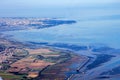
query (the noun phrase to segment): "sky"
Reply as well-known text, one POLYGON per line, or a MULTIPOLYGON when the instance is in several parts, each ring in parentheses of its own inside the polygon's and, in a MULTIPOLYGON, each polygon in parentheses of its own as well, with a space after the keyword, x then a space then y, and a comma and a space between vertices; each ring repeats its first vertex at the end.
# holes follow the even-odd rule
POLYGON ((103 6, 110 4, 113 5, 111 4, 116 4, 120 3, 120 0, 1 0, 0 3, 0 17, 14 16, 18 17, 16 16, 26 16, 41 15, 45 14, 45 16, 48 12, 52 11, 53 13, 54 11, 57 12, 57 10, 62 10, 60 11, 64 10, 63 11, 66 9, 73 9, 81 7, 92 7, 92 6, 96 7, 100 5, 104 5, 103 6))

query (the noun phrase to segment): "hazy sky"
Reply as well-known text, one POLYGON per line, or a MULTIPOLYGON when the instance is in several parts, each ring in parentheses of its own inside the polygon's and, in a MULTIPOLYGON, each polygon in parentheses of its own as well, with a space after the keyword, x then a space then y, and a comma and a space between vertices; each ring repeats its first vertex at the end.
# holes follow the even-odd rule
POLYGON ((57 6, 61 6, 59 7, 66 6, 71 6, 82 5, 80 6, 85 5, 93 5, 98 4, 111 3, 120 2, 120 0, 1 0, 0 3, 0 8, 13 8, 17 7, 17 8, 22 7, 26 8, 24 7, 41 7, 54 6, 54 7, 57 6))
POLYGON ((33 15, 36 13, 39 13, 40 15, 40 11, 43 13, 48 11, 48 12, 52 10, 53 12, 56 9, 61 9, 79 7, 88 7, 93 6, 104 5, 120 3, 120 0, 1 0, 0 3, 0 15, 1 17, 10 16, 22 16, 33 15), (34 14, 32 14, 33 12, 34 14))

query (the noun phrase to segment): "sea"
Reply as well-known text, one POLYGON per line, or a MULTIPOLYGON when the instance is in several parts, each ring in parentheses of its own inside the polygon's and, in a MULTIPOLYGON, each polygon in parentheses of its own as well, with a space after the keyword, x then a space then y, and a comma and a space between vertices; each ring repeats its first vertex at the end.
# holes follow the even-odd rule
POLYGON ((35 17, 39 17, 43 18, 46 17, 51 18, 55 18, 69 20, 74 20, 78 22, 74 24, 65 25, 61 25, 47 28, 39 29, 28 30, 10 31, 4 32, 4 34, 11 35, 13 39, 18 40, 24 42, 30 41, 35 42, 39 42, 58 43, 63 43, 79 45, 84 44, 84 45, 95 44, 102 44, 107 45, 114 48, 120 48, 120 7, 119 3, 109 3, 111 4, 107 4, 88 6, 82 6, 67 8, 62 9, 47 10, 46 13, 49 13, 44 15, 42 14, 38 14, 40 15, 35 17))
MULTIPOLYGON (((61 25, 47 28, 28 30, 10 31, 2 32, 6 35, 13 35, 9 38, 19 41, 24 42, 39 42, 58 43, 62 43, 78 45, 89 45, 96 44, 94 45, 101 44, 106 45, 111 47, 114 48, 120 49, 120 3, 116 3, 118 2, 114 3, 105 4, 89 6, 88 5, 86 6, 68 7, 62 9, 44 10, 42 11, 41 9, 41 13, 47 13, 45 14, 40 14, 36 16, 35 15, 31 16, 31 17, 35 16, 35 17, 46 18, 55 18, 69 20, 74 20, 78 22, 74 24, 69 24, 61 25)), ((90 72, 90 76, 96 69, 96 73, 92 75, 97 75, 95 74, 102 70, 103 71, 110 68, 108 68, 109 66, 112 70, 112 68, 117 65, 118 66, 120 61, 119 56, 117 56, 114 58, 106 64, 103 65, 99 67, 88 72, 88 75, 90 72)), ((114 0, 116 1, 118 0, 114 0)))

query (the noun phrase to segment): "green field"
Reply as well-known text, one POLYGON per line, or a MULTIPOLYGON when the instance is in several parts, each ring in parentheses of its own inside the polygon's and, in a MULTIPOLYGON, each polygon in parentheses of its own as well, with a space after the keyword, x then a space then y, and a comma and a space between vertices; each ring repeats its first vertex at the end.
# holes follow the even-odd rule
POLYGON ((0 76, 5 80, 19 80, 17 79, 21 80, 24 76, 25 75, 16 75, 5 72, 0 72, 0 76))

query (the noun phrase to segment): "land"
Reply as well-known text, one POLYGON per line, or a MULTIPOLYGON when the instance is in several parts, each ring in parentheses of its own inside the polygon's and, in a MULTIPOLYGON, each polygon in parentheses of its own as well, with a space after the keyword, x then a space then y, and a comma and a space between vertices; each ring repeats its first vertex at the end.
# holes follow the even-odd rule
POLYGON ((17 17, 16 18, 12 18, 8 17, 9 18, 0 18, 0 31, 6 31, 21 30, 25 30, 36 29, 47 28, 56 26, 66 24, 72 24, 77 22, 73 20, 63 20, 52 18, 23 18, 25 17, 21 18, 17 17))
MULTIPOLYGON (((0 34, 0 78, 1 76, 3 80, 57 80, 62 80, 67 79, 70 75, 69 71, 73 70, 74 72, 75 70, 75 68, 71 68, 67 67, 72 65, 70 64, 77 63, 81 63, 85 61, 87 59, 83 56, 80 56, 76 55, 71 51, 67 50, 63 50, 56 48, 54 48, 49 46, 41 47, 41 45, 38 46, 38 45, 31 43, 23 43, 15 40, 9 39, 10 36, 5 35, 1 33, 0 34), (66 73, 69 74, 67 77, 66 73), (51 77, 54 76, 56 77, 51 77)), ((6 31, 21 30, 38 29, 51 27, 59 25, 68 24, 72 24, 76 22, 77 21, 69 20, 62 20, 45 18, 41 19, 42 18, 0 18, 0 31, 6 31)))
MULTIPOLYGON (((79 80, 83 80, 87 78, 92 79, 110 79, 118 77, 119 79, 119 76, 117 76, 119 73, 120 72, 115 70, 119 70, 119 66, 117 67, 113 67, 113 69, 112 71, 108 69, 108 71, 104 71, 104 69, 104 68, 101 70, 102 67, 106 63, 111 63, 112 65, 111 61, 114 57, 116 58, 115 54, 110 54, 109 53, 113 53, 113 49, 112 50, 105 47, 106 48, 102 48, 101 47, 97 49, 91 48, 90 49, 86 46, 87 47, 83 46, 84 47, 78 46, 65 44, 61 44, 53 46, 55 44, 48 45, 50 44, 46 44, 46 47, 41 47, 41 42, 40 44, 36 43, 28 44, 29 43, 24 44, 20 42, 12 41, 1 38, 0 51, 0 56, 1 60, 0 65, 0 76, 5 80, 66 80, 75 80, 73 79, 79 80), (93 54, 97 57, 89 57, 83 56, 76 54, 74 54, 73 50, 77 51, 80 53, 84 53, 85 54, 90 53, 88 54, 93 54), (98 67, 99 74, 96 75, 96 71, 95 71, 98 67), (94 71, 94 72, 91 76, 91 72, 94 71), (108 54, 100 54, 102 53, 108 53, 108 54), (109 73, 111 75, 105 75, 109 73), (65 49, 65 48, 69 48, 70 49, 65 49), (101 48, 102 50, 102 52, 101 53, 101 48), (100 69, 100 70, 99 72, 99 67, 100 69), (53 48, 56 47, 58 48, 53 48), (71 49, 72 51, 69 50, 71 49), (77 46, 77 50, 76 49, 77 46), (100 72, 101 71, 104 72, 100 72)), ((114 52, 118 52, 120 50, 115 50, 114 52)))
POLYGON ((5 37, 1 37, 0 48, 0 76, 5 80, 75 80, 83 80, 88 78, 88 80, 94 79, 92 80, 107 79, 111 79, 118 78, 119 80, 119 64, 116 64, 116 67, 109 67, 111 68, 105 67, 113 64, 117 61, 119 61, 119 58, 118 60, 120 50, 118 48, 118 50, 113 48, 105 47, 99 47, 99 48, 88 46, 78 46, 70 44, 54 43, 55 44, 43 43, 34 43, 36 42, 23 43, 16 41, 13 40, 13 41, 10 40, 5 38, 6 36, 5 37), (87 56, 83 56, 82 54, 86 55, 87 53, 87 56), (93 72, 93 74, 90 73, 93 72), (76 51, 76 55, 75 53, 76 51))
MULTIPOLYGON (((73 53, 72 51, 66 50, 57 49, 52 47, 38 47, 32 48, 29 46, 34 46, 31 44, 24 44, 20 42, 6 40, 5 38, 1 38, 0 47, 0 76, 5 80, 57 80, 62 80, 67 79, 72 75, 71 72, 76 72, 77 67, 81 66, 77 64, 81 64, 82 65, 85 61, 86 63, 87 57, 83 56, 79 56, 73 53), (67 66, 72 66, 72 64, 77 65, 76 67, 69 67, 67 66), (56 77, 51 77, 54 76, 56 77)), ((35 46, 35 43, 34 45, 35 46)))
POLYGON ((61 43, 57 43, 39 42, 20 42, 10 38, 12 36, 8 35, 4 35, 2 32, 6 31, 21 30, 39 29, 44 28, 54 27, 59 25, 76 23, 76 21, 72 20, 65 20, 45 18, 0 18, 0 32, 1 30, 0 37, 0 78, 1 76, 3 80, 107 80, 119 80, 120 78, 120 63, 119 65, 120 60, 119 57, 120 49, 117 49, 113 48, 103 45, 77 45, 61 43))

